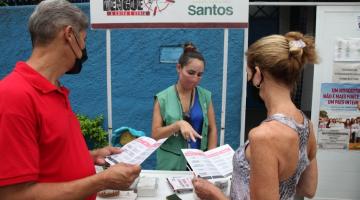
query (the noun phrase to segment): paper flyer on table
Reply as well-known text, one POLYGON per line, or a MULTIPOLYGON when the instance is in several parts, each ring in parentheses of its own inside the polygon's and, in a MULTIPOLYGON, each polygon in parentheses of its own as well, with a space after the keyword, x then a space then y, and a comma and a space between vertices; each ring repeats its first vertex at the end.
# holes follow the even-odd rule
POLYGON ((187 176, 183 177, 169 177, 165 179, 168 181, 168 182, 173 191, 176 192, 182 193, 185 192, 190 192, 193 190, 192 179, 194 177, 190 176, 187 176))

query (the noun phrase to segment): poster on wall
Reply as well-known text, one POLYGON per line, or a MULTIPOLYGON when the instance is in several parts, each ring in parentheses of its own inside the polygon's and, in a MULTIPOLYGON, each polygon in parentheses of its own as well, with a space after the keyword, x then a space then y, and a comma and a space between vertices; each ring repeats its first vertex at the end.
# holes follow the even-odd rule
POLYGON ((340 83, 360 83, 360 62, 335 62, 333 66, 333 74, 332 79, 333 77, 333 82, 340 83))
POLYGON ((321 149, 327 149, 360 150, 360 109, 358 106, 360 99, 360 84, 340 83, 322 83, 321 87, 320 108, 318 130, 318 147, 321 149))
POLYGON ((335 42, 334 60, 335 62, 350 61, 356 61, 354 62, 360 61, 360 38, 338 38, 335 42))

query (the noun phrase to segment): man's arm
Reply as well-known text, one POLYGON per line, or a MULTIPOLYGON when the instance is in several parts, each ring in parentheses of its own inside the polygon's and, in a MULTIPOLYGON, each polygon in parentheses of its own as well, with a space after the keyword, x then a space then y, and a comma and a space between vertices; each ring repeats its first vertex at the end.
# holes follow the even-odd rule
POLYGON ((0 195, 2 200, 25 200, 23 199, 32 200, 61 200, 65 199, 69 200, 84 199, 97 192, 106 189, 128 189, 128 188, 138 176, 140 172, 140 167, 136 165, 130 165, 121 163, 113 166, 103 172, 81 179, 68 182, 54 183, 23 183, 0 187, 0 195))

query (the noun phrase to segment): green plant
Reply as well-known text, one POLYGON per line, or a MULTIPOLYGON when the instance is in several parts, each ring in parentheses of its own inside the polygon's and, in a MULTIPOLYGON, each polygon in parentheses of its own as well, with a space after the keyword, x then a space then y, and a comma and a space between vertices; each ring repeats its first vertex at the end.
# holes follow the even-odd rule
POLYGON ((104 130, 103 126, 104 118, 102 115, 98 116, 93 119, 92 119, 85 115, 79 114, 77 114, 77 117, 80 123, 81 129, 84 136, 87 141, 88 146, 90 149, 95 148, 100 148, 108 145, 108 133, 104 130))
POLYGON ((9 5, 5 2, 1 0, 0 1, 0 6, 7 6, 9 5))

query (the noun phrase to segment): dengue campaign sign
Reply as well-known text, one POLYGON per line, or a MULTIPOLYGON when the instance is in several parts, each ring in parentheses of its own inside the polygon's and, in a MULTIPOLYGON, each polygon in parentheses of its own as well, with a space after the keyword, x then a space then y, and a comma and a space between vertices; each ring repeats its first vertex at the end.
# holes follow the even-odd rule
POLYGON ((91 27, 95 29, 128 28, 248 28, 248 20, 249 0, 90 0, 91 22, 91 27))

